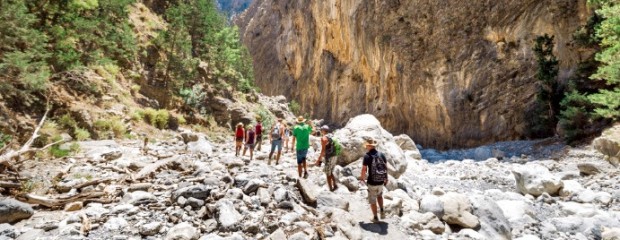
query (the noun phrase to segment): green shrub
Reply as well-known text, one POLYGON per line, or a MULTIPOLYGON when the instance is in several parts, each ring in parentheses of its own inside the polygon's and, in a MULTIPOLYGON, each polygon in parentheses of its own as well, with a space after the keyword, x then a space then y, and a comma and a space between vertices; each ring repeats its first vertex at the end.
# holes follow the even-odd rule
POLYGON ((135 122, 139 122, 144 120, 144 112, 140 110, 138 110, 130 114, 131 120, 135 122))
POLYGON ((113 117, 109 119, 103 119, 97 120, 94 124, 95 129, 99 131, 102 135, 107 136, 109 136, 119 138, 123 138, 126 132, 126 128, 124 124, 120 118, 118 117, 113 117))
POLYGON ((182 125, 186 124, 187 122, 183 115, 179 115, 178 118, 178 123, 182 125))
POLYGON ((161 109, 156 112, 156 114, 154 120, 151 124, 156 127, 160 129, 163 129, 167 128, 170 116, 167 110, 163 109, 161 109))
POLYGON ((58 158, 62 158, 70 155, 71 151, 70 150, 66 150, 60 149, 61 148, 57 145, 55 145, 50 148, 50 153, 53 157, 58 158))
POLYGON ((74 133, 75 137, 77 141, 83 141, 88 139, 91 137, 90 132, 85 129, 81 128, 75 128, 74 133))
POLYGON ((0 133, 0 149, 2 149, 7 144, 11 141, 12 137, 10 135, 6 135, 2 133, 0 133))
POLYGON ((266 109, 262 106, 256 111, 257 117, 255 118, 262 120, 263 128, 268 129, 272 128, 271 127, 274 123, 274 116, 266 109))
POLYGON ((65 114, 59 119, 58 120, 58 124, 63 128, 71 130, 77 128, 77 122, 72 118, 70 114, 65 114))
POLYGON ((289 107, 290 111, 294 113, 295 115, 299 115, 300 107, 299 103, 298 103, 294 100, 293 100, 289 103, 289 107))

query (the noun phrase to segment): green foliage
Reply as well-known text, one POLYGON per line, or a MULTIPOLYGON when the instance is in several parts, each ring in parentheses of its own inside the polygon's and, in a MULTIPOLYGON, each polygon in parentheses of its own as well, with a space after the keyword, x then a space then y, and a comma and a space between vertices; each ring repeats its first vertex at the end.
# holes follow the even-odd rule
MULTIPOLYGON (((208 63, 209 69, 216 77, 233 86, 238 90, 248 92, 255 88, 253 82, 253 71, 251 59, 248 50, 240 43, 238 28, 233 26, 227 26, 226 18, 218 11, 214 0, 196 0, 194 1, 178 1, 166 10, 165 17, 169 24, 166 30, 160 33, 156 45, 166 52, 166 58, 160 63, 160 67, 165 69, 163 79, 173 92, 179 93, 187 101, 191 94, 190 89, 195 89, 195 85, 198 84, 197 70, 199 62, 203 61, 208 63)), ((194 94, 194 99, 200 99, 200 95, 194 94)))
POLYGON ((122 120, 118 117, 112 117, 108 119, 100 119, 95 121, 94 125, 95 129, 99 132, 100 137, 108 137, 123 138, 127 130, 122 120))
POLYGON ((537 100, 532 109, 526 113, 526 117, 529 121, 528 126, 529 135, 536 138, 549 136, 553 134, 557 122, 556 115, 558 111, 561 98, 562 95, 557 83, 558 67, 559 62, 553 54, 554 43, 553 42, 554 37, 546 35, 536 37, 533 49, 537 62, 538 68, 537 73, 538 85, 537 100))
POLYGON ((298 102, 294 100, 292 100, 289 104, 289 108, 291 112, 292 112, 296 115, 299 115, 300 111, 300 107, 301 108, 298 102))
POLYGON ((157 110, 150 108, 148 108, 143 112, 144 116, 144 120, 153 126, 160 129, 164 129, 168 128, 168 124, 170 117, 170 115, 168 111, 164 109, 157 110))
POLYGON ((25 106, 29 106, 37 100, 36 94, 45 91, 48 86, 48 79, 50 76, 50 70, 46 63, 46 59, 50 56, 45 48, 45 44, 48 39, 44 33, 34 28, 34 26, 37 22, 36 16, 28 12, 28 10, 24 2, 19 0, 4 0, 0 2, 0 91, 8 98, 25 106))
POLYGON ((257 117, 255 118, 262 120, 263 128, 266 129, 270 129, 273 125, 275 122, 274 116, 266 109, 262 106, 256 111, 256 113, 257 117))
POLYGON ((49 153, 55 158, 61 158, 69 156, 71 153, 71 151, 69 150, 62 149, 57 145, 55 145, 51 147, 49 153))
POLYGON ((181 89, 179 94, 182 98, 183 99, 185 104, 194 108, 198 109, 198 111, 202 114, 206 114, 206 109, 205 105, 206 93, 203 88, 204 88, 203 84, 197 84, 193 86, 191 87, 193 88, 187 88, 181 89))
POLYGON ((620 1, 614 0, 590 0, 589 2, 600 7, 596 12, 600 15, 603 19, 596 29, 596 37, 600 40, 599 44, 603 50, 596 54, 596 58, 601 64, 596 73, 590 77, 595 80, 605 80, 607 84, 606 89, 602 89, 597 93, 587 97, 593 103, 598 105, 595 111, 596 115, 606 118, 617 120, 620 116, 620 37, 620 1))
POLYGON ((561 103, 562 109, 560 113, 559 122, 560 126, 564 131, 565 139, 569 144, 587 135, 586 128, 590 123, 589 109, 591 109, 591 105, 585 95, 573 90, 565 96, 561 103))
POLYGON ((83 141, 89 139, 91 136, 90 131, 89 133, 86 129, 80 128, 75 128, 74 130, 74 134, 77 141, 83 141))
POLYGON ((66 114, 62 116, 57 121, 60 126, 61 127, 67 129, 72 130, 77 128, 77 122, 72 118, 70 114, 66 114))
POLYGON ((8 144, 12 139, 13 138, 9 135, 6 135, 2 133, 0 133, 0 149, 4 148, 6 144, 8 144))

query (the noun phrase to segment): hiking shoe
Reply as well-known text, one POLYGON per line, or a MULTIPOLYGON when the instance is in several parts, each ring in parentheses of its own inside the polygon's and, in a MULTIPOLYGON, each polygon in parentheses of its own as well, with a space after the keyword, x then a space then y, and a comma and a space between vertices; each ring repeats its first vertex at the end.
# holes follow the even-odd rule
POLYGON ((377 223, 375 222, 379 222, 379 218, 376 216, 374 216, 372 220, 372 222, 377 223))
POLYGON ((308 172, 306 172, 308 171, 304 172, 303 177, 305 179, 309 178, 308 177, 308 172))
POLYGON ((385 212, 384 211, 380 211, 380 217, 381 219, 385 219, 385 212))

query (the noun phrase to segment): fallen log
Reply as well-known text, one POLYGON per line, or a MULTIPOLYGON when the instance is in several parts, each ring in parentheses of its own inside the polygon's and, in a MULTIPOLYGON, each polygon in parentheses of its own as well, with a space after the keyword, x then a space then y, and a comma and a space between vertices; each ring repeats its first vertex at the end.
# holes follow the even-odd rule
POLYGON ((43 196, 36 195, 28 193, 19 195, 18 200, 32 204, 36 204, 44 206, 50 208, 57 208, 64 207, 68 203, 77 201, 81 201, 85 204, 90 202, 109 203, 113 201, 113 199, 102 199, 106 194, 102 192, 89 192, 85 193, 81 193, 73 196, 65 197, 54 198, 50 198, 43 196))
POLYGON ((114 179, 94 179, 96 180, 92 180, 72 187, 79 190, 80 189, 88 186, 97 185, 101 183, 108 183, 112 181, 114 179))
POLYGON ((172 167, 172 166, 180 164, 179 162, 179 158, 178 156, 174 156, 167 159, 161 160, 159 160, 154 163, 148 165, 143 168, 136 174, 131 177, 135 181, 143 180, 150 177, 156 172, 162 168, 167 167, 172 167))
POLYGON ((21 184, 20 183, 8 182, 4 181, 0 181, 0 187, 3 188, 21 188, 21 184))

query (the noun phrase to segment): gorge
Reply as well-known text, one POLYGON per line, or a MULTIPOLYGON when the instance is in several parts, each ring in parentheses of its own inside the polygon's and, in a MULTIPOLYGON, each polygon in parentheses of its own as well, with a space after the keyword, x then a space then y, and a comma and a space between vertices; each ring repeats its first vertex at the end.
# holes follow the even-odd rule
POLYGON ((560 60, 559 80, 565 83, 580 62, 594 54, 573 44, 573 34, 592 14, 585 0, 465 1, 448 0, 442 1, 417 0, 413 1, 357 1, 351 0, 299 1, 259 0, 236 19, 243 41, 252 54, 257 85, 268 95, 283 95, 301 104, 301 113, 342 126, 349 118, 364 113, 374 114, 389 131, 406 133, 421 145, 442 149, 460 147, 471 147, 498 141, 527 139, 528 114, 536 98, 536 63, 532 51, 535 36, 548 34, 555 37, 554 55, 560 60))

